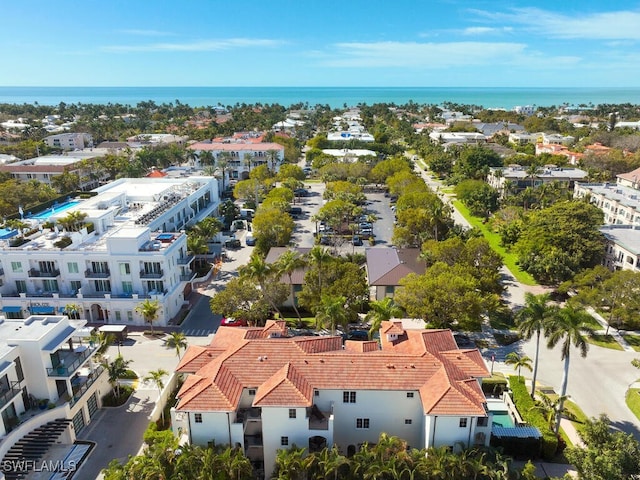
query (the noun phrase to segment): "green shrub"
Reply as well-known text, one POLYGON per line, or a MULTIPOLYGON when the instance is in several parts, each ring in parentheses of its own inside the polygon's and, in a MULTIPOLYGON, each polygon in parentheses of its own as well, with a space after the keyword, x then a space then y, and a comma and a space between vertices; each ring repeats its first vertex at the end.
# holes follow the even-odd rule
POLYGON ((134 380, 139 378, 138 376, 133 370, 127 369, 125 373, 119 377, 122 379, 127 379, 134 380))
POLYGON ((64 236, 66 237, 61 237, 58 241, 54 242, 54 246, 58 248, 62 249, 66 247, 72 243, 72 239, 69 237, 64 236))
POLYGON ((546 460, 553 459, 558 449, 558 438, 550 428, 545 417, 536 406, 527 389, 523 377, 511 376, 509 379, 509 383, 512 393, 512 397, 515 404, 524 421, 533 426, 538 428, 543 437, 541 456, 546 460))
POLYGON ((482 389, 485 394, 494 395, 499 395, 507 389, 508 382, 505 377, 494 376, 490 378, 486 378, 482 380, 482 389))

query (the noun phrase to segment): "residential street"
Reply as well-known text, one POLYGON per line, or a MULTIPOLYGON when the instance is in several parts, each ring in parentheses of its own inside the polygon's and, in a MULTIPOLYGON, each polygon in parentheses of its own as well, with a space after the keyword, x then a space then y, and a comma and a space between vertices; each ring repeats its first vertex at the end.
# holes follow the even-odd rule
MULTIPOLYGON (((640 378, 640 371, 630 364, 632 358, 640 358, 640 353, 613 350, 590 345, 587 357, 582 358, 578 349, 572 347, 570 364, 568 394, 590 417, 606 413, 615 427, 623 431, 634 434, 640 440, 640 423, 626 405, 625 394, 630 385, 640 378)), ((551 350, 546 347, 545 339, 541 339, 538 380, 537 384, 554 388, 556 392, 560 390, 563 368, 559 346, 551 350)), ((528 341, 521 341, 507 347, 500 347, 496 349, 481 349, 485 361, 491 366, 491 355, 495 355, 494 371, 513 374, 513 368, 504 364, 504 358, 511 350, 533 358, 535 354, 535 339, 528 341)), ((506 289, 503 296, 513 310, 523 307, 525 291, 539 294, 549 289, 539 286, 528 286, 520 284, 511 274, 507 268, 503 267, 506 289)), ((442 188, 441 184, 426 172, 416 167, 422 177, 435 192, 442 188)), ((469 228, 467 220, 454 208, 454 221, 469 228)), ((451 204, 449 195, 439 194, 443 199, 451 204)))

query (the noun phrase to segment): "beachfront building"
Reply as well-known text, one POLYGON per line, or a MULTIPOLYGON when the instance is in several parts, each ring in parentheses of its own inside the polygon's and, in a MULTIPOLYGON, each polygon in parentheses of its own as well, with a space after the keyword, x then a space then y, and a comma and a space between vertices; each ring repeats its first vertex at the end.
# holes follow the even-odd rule
POLYGON ((604 234, 606 241, 604 264, 611 270, 631 270, 636 272, 640 271, 640 226, 628 225, 606 225, 599 230, 604 234))
POLYGON ((340 336, 289 337, 285 322, 268 321, 265 327, 220 327, 209 346, 189 346, 176 370, 188 376, 178 394, 178 404, 171 412, 173 432, 183 441, 197 445, 226 444, 241 448, 264 478, 270 478, 278 450, 296 445, 312 452, 336 445, 343 455, 353 455, 365 442, 376 443, 382 432, 402 438, 413 448, 489 445, 492 422, 481 387, 481 379, 490 375, 478 349, 459 350, 450 330, 406 329, 402 323, 383 322, 380 331, 381 348, 377 341, 343 341, 340 336))
POLYGON ((453 145, 474 144, 481 144, 487 142, 487 137, 481 133, 477 132, 448 132, 435 130, 428 134, 430 138, 433 142, 443 145, 446 148, 453 145))
POLYGON ((72 443, 76 436, 91 420, 101 406, 101 397, 110 390, 107 371, 94 359, 98 348, 90 339, 90 331, 82 320, 70 320, 65 316, 31 316, 23 320, 0 318, 0 460, 7 460, 5 455, 18 440, 37 427, 57 419, 67 419, 64 423, 67 436, 73 436, 68 443, 72 443))
MULTIPOLYGON (((200 157, 202 152, 210 152, 213 156, 215 165, 220 170, 220 175, 224 175, 224 186, 234 185, 238 181, 248 179, 251 169, 257 166, 266 165, 272 172, 278 172, 280 166, 284 161, 284 146, 271 142, 257 142, 247 139, 236 137, 219 141, 204 141, 191 144, 187 148, 196 153, 200 157), (226 162, 226 166, 221 170, 221 161, 226 162)), ((202 163, 198 157, 198 163, 203 167, 202 163)))
POLYGON ((92 191, 93 196, 85 199, 70 199, 39 212, 25 213, 24 221, 30 225, 28 233, 0 230, 0 309, 11 318, 23 318, 31 314, 50 314, 70 312, 91 322, 144 325, 146 321, 134 310, 144 299, 157 300, 161 306, 154 324, 162 326, 179 313, 191 291, 191 282, 195 275, 192 269, 194 257, 188 253, 185 229, 215 212, 219 203, 216 179, 212 177, 121 179, 92 191), (82 222, 70 227, 65 220, 70 213, 86 215, 82 222))
POLYGON ((81 150, 87 147, 93 146, 93 139, 90 133, 84 133, 76 132, 74 133, 64 133, 48 136, 43 139, 44 143, 50 147, 65 150, 81 150))
POLYGON ((591 203, 595 205, 603 211, 604 215, 604 223, 611 225, 640 225, 640 190, 619 184, 618 185, 605 183, 576 183, 574 189, 574 198, 581 198, 589 197, 591 203))
POLYGON ((357 162, 359 158, 364 157, 373 157, 377 158, 377 154, 375 151, 366 149, 323 149, 322 152, 327 155, 331 155, 341 162, 352 163, 357 162))
POLYGON ((587 178, 588 174, 586 171, 576 168, 559 167, 555 165, 548 165, 538 168, 533 172, 527 167, 514 164, 505 167, 491 167, 487 179, 487 183, 499 191, 502 197, 517 193, 527 188, 535 188, 545 185, 555 183, 568 190, 574 188, 574 184, 587 178))
POLYGON ((25 182, 35 180, 50 186, 54 177, 67 173, 78 175, 79 181, 78 190, 89 190, 98 186, 109 178, 108 172, 91 168, 90 162, 96 158, 104 156, 107 152, 103 150, 93 149, 88 150, 68 152, 63 155, 47 155, 0 165, 0 171, 10 174, 12 178, 25 182))

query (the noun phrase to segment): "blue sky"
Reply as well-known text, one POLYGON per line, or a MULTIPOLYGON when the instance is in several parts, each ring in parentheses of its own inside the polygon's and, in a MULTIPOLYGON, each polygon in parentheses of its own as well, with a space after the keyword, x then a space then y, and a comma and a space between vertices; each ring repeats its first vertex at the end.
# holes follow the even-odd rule
POLYGON ((321 0, 172 0, 23 0, 2 2, 0 10, 0 85, 11 86, 428 86, 474 87, 493 86, 549 87, 558 86, 640 87, 640 2, 554 0, 533 3, 443 0, 321 0))

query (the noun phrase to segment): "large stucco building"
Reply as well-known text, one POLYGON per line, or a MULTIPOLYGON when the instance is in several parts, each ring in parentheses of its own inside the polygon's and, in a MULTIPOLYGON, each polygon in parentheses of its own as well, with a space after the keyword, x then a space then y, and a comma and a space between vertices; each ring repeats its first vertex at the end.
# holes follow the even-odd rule
POLYGON ((93 196, 83 199, 70 199, 39 212, 24 212, 25 220, 31 227, 21 242, 17 231, 0 230, 0 308, 4 314, 18 319, 31 314, 51 314, 70 311, 92 322, 143 325, 145 319, 134 309, 145 299, 157 300, 161 306, 155 324, 164 325, 179 313, 191 291, 191 282, 195 275, 192 268, 194 257, 187 252, 187 238, 184 229, 215 212, 219 203, 217 183, 214 177, 121 179, 92 191, 93 196), (72 212, 79 212, 86 216, 77 231, 67 231, 61 222, 72 212))
POLYGON ((265 327, 220 327, 209 346, 190 346, 176 370, 188 375, 178 395, 178 404, 172 411, 172 426, 176 435, 193 444, 228 444, 242 448, 259 472, 263 471, 266 478, 271 475, 277 451, 295 445, 314 451, 336 444, 343 454, 352 455, 365 442, 376 443, 381 431, 400 437, 416 448, 443 446, 488 444, 492 423, 481 388, 481 379, 490 375, 477 349, 459 350, 450 330, 407 330, 399 323, 383 322, 380 332, 381 346, 376 342, 343 341, 339 336, 307 337, 290 337, 284 322, 268 321, 265 327))

